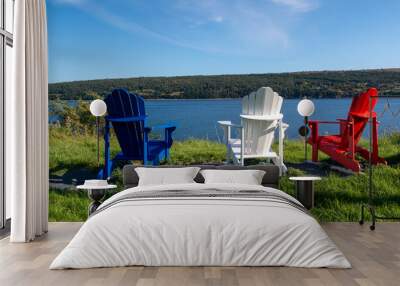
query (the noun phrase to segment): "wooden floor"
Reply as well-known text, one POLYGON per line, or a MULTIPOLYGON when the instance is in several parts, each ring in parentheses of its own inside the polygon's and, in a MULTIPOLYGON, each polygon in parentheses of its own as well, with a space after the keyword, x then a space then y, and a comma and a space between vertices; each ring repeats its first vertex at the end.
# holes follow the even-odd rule
POLYGON ((334 223, 322 225, 351 262, 354 268, 348 270, 328 269, 307 269, 280 267, 134 267, 80 270, 48 270, 48 266, 81 226, 81 223, 51 223, 49 233, 35 242, 27 244, 10 244, 7 237, 0 241, 0 286, 35 285, 73 286, 78 285, 165 285, 169 286, 190 285, 254 285, 258 286, 267 285, 400 285, 400 223, 379 223, 375 232, 369 230, 368 225, 362 226, 351 223, 334 223))

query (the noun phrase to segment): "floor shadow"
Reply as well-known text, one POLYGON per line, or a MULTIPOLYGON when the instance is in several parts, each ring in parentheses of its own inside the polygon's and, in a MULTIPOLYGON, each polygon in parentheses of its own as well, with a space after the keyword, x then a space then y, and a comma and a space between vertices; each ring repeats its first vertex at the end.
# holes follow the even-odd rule
POLYGON ((324 167, 321 167, 321 165, 317 165, 312 163, 304 162, 300 163, 286 163, 286 165, 288 168, 292 168, 300 170, 304 172, 308 175, 319 176, 325 176, 328 174, 328 170, 324 167))
MULTIPOLYGON (((50 183, 50 187, 62 189, 72 188, 78 185, 83 184, 85 180, 92 179, 96 179, 100 168, 88 168, 87 165, 83 164, 67 165, 61 164, 56 167, 50 169, 50 176, 49 181, 50 183), (58 173, 62 173, 62 175, 58 175, 58 173)), ((118 172, 120 175, 123 166, 130 163, 129 161, 125 161, 121 160, 116 162, 113 170, 113 174, 108 182, 117 183, 120 178, 118 176, 118 172)))
POLYGON ((90 179, 96 179, 98 170, 89 169, 83 166, 70 166, 66 167, 62 166, 59 166, 55 169, 50 169, 50 177, 49 181, 51 187, 60 188, 68 188, 73 187, 77 185, 83 184, 85 180, 90 179), (68 170, 62 175, 56 175, 56 173, 61 170, 68 170))
POLYGON ((353 175, 351 173, 345 172, 340 171, 341 167, 343 170, 343 167, 337 164, 333 161, 329 159, 325 159, 315 163, 313 162, 290 163, 285 163, 288 168, 292 168, 300 170, 307 174, 307 175, 320 176, 322 177, 327 176, 333 172, 342 177, 347 177, 353 175), (336 165, 339 169, 333 169, 336 165))
POLYGON ((389 166, 390 165, 396 165, 400 164, 400 154, 396 154, 391 156, 385 157, 385 158, 389 166))

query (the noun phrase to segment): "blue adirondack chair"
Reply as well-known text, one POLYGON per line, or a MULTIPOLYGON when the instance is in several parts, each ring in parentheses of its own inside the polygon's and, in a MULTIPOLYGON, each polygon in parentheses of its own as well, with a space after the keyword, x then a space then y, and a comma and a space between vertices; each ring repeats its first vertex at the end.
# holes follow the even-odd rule
POLYGON ((111 175, 115 161, 120 160, 140 160, 145 165, 151 164, 158 165, 160 161, 169 157, 169 150, 173 142, 172 137, 172 133, 177 127, 172 124, 167 124, 148 127, 146 124, 147 117, 143 98, 124 89, 114 89, 111 94, 106 97, 105 101, 108 114, 105 118, 105 128, 104 132, 105 150, 105 161, 104 169, 100 170, 97 178, 108 179, 111 175), (117 137, 121 150, 111 161, 110 157, 110 132, 111 124, 117 137), (164 140, 149 140, 149 135, 152 130, 164 130, 164 140))

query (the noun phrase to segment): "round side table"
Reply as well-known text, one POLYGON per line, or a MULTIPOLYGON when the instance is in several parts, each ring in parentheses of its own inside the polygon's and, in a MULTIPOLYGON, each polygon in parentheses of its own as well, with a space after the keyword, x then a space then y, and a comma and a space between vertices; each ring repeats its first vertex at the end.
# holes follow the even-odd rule
POLYGON ((322 179, 319 177, 303 176, 301 177, 290 177, 289 180, 294 181, 295 181, 296 185, 296 197, 300 203, 301 202, 307 209, 310 209, 314 207, 314 181, 318 181, 322 179))
POLYGON ((89 206, 88 207, 88 213, 89 217, 93 212, 95 212, 102 202, 101 202, 104 198, 107 190, 117 188, 117 185, 96 186, 80 185, 76 187, 79 189, 87 190, 88 196, 91 200, 91 202, 89 206))

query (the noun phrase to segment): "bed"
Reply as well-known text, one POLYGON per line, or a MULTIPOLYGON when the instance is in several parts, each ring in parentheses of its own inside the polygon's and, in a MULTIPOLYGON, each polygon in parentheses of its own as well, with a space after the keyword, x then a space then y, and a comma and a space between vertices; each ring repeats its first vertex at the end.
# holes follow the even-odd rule
POLYGON ((109 267, 140 265, 149 266, 272 266, 350 268, 350 263, 317 222, 297 200, 278 189, 279 179, 279 168, 273 165, 244 167, 236 166, 200 166, 201 170, 210 169, 256 169, 265 171, 260 185, 205 183, 200 173, 194 178, 195 183, 143 186, 138 186, 139 178, 134 166, 128 165, 123 168, 123 180, 125 189, 104 202, 98 209, 84 224, 72 240, 50 265, 50 269, 109 267))

